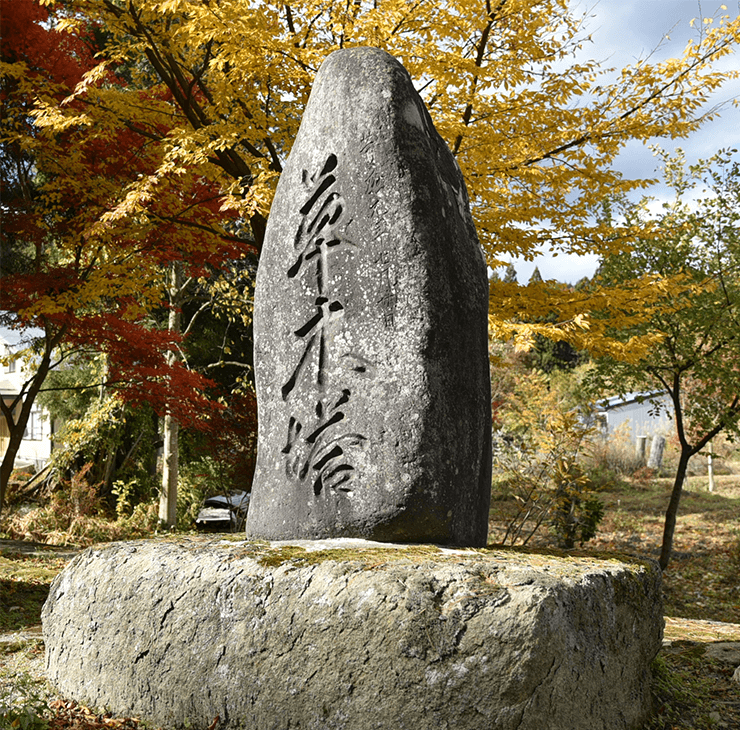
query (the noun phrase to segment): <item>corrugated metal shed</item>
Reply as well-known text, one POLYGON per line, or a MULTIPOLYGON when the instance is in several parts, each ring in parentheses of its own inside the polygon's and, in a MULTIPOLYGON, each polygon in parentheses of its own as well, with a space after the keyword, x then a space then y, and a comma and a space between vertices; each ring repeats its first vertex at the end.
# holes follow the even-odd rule
POLYGON ((606 435, 613 435, 619 428, 621 433, 628 432, 632 440, 636 441, 638 436, 649 436, 670 432, 674 428, 672 403, 668 394, 664 392, 636 392, 619 396, 615 396, 600 403, 595 415, 606 435))

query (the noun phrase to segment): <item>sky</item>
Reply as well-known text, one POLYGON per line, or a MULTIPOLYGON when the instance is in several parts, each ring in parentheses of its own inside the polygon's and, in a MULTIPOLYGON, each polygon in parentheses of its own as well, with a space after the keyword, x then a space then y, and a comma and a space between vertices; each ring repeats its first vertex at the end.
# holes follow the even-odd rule
MULTIPOLYGON (((590 14, 586 29, 593 41, 583 49, 588 56, 604 62, 604 66, 620 68, 648 55, 663 41, 652 60, 660 60, 680 55, 689 39, 696 36, 689 24, 692 18, 713 17, 723 4, 727 6, 725 13, 734 18, 740 12, 738 1, 656 0, 594 0, 581 3, 579 7, 590 14)), ((699 132, 684 140, 653 140, 669 152, 681 146, 689 163, 709 157, 721 148, 732 147, 740 148, 740 109, 729 104, 719 118, 705 124, 699 132)), ((526 283, 537 265, 543 278, 573 283, 584 277, 593 275, 598 264, 597 256, 541 256, 535 262, 513 261, 520 283, 526 283)), ((626 177, 635 178, 657 177, 657 161, 649 147, 637 142, 628 144, 615 165, 626 177)), ((712 100, 711 105, 740 97, 740 79, 727 85, 712 100)), ((740 68, 740 54, 722 60, 722 68, 740 68)), ((659 200, 669 198, 668 190, 660 185, 647 192, 659 200)))

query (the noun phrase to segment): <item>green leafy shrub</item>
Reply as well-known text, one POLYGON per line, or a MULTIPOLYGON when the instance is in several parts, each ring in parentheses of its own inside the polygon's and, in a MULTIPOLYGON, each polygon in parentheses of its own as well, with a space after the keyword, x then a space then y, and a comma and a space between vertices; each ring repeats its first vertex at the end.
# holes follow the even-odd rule
POLYGON ((49 726, 49 719, 50 709, 47 701, 37 682, 33 681, 28 675, 20 675, 14 682, 13 688, 0 693, 0 730, 47 730, 49 726))
POLYGON ((506 525, 500 543, 505 544, 527 544, 543 525, 550 525, 561 546, 572 547, 575 541, 584 542, 593 537, 604 512, 603 505, 595 495, 598 486, 587 476, 582 463, 597 431, 586 416, 587 409, 580 408, 542 373, 528 373, 513 376, 513 386, 498 413, 500 427, 495 438, 493 499, 503 504, 506 525))
POLYGON ((557 463, 553 479, 555 486, 555 498, 552 510, 552 525, 560 546, 568 549, 574 547, 576 541, 583 544, 595 536, 598 526, 604 515, 604 503, 595 495, 594 484, 579 466, 560 458, 557 463))

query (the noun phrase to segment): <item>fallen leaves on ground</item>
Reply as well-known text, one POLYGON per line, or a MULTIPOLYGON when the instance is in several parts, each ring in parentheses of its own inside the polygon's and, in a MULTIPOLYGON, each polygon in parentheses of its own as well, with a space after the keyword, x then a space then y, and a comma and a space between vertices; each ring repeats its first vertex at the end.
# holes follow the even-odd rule
POLYGON ((75 702, 58 699, 50 703, 51 715, 49 721, 49 730, 137 730, 143 726, 137 718, 115 718, 108 714, 99 714, 88 708, 75 702))

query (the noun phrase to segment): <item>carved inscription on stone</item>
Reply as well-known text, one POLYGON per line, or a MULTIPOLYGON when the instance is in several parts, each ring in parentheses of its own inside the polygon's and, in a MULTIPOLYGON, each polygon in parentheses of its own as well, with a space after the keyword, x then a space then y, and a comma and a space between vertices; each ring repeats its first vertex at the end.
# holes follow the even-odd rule
POLYGON ((307 191, 307 198, 300 208, 301 218, 294 238, 294 248, 298 255, 286 275, 291 279, 302 277, 314 301, 315 313, 295 329, 294 336, 302 342, 303 348, 290 377, 281 387, 282 399, 287 402, 297 387, 301 390, 302 402, 308 392, 316 404, 309 423, 301 421, 298 412, 290 416, 286 428, 286 443, 283 449, 286 476, 311 486, 315 496, 320 496, 325 488, 351 495, 356 468, 352 460, 352 449, 360 448, 367 439, 364 435, 353 431, 347 422, 344 407, 352 396, 351 390, 340 383, 331 383, 328 373, 338 354, 331 345, 332 336, 341 325, 345 308, 343 303, 333 296, 330 271, 332 252, 344 246, 354 246, 347 236, 346 229, 351 220, 337 182, 338 157, 334 154, 329 154, 320 170, 312 174, 304 169, 302 179, 307 191))

